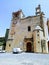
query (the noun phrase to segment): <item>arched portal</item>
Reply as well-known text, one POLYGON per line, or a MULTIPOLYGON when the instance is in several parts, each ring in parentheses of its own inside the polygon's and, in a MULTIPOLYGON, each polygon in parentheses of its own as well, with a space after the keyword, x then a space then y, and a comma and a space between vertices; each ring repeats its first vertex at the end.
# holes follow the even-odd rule
POLYGON ((26 45, 26 52, 32 52, 32 45, 29 41, 26 45))

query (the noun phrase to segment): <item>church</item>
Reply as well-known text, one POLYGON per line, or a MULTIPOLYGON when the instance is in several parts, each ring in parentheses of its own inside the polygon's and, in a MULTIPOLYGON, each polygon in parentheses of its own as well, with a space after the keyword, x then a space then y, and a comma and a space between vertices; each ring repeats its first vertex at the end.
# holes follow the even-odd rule
POLYGON ((37 8, 36 6, 36 11, 35 16, 31 16, 25 17, 24 12, 23 14, 22 10, 16 11, 18 12, 13 12, 12 14, 12 18, 11 22, 10 27, 8 38, 6 44, 6 51, 8 52, 12 52, 13 48, 19 48, 25 52, 31 52, 35 53, 33 52, 42 53, 48 53, 48 34, 47 23, 46 25, 47 20, 46 17, 45 17, 43 12, 41 12, 41 8, 39 4, 37 8))

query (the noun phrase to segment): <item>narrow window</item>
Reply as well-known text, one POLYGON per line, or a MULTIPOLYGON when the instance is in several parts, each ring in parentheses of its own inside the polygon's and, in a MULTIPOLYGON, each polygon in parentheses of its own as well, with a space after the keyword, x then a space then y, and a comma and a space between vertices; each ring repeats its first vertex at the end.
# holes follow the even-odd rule
POLYGON ((9 43, 9 48, 11 46, 9 43))
POLYGON ((40 43, 40 41, 37 42, 40 43))
POLYGON ((31 31, 31 27, 29 25, 28 27, 28 31, 31 31))

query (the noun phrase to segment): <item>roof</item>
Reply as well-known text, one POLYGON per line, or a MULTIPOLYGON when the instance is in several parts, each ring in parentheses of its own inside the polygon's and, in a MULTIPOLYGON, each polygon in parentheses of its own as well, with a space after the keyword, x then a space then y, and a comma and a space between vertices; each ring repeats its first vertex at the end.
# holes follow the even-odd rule
POLYGON ((31 18, 39 17, 41 15, 36 15, 38 16, 35 15, 33 16, 28 16, 21 19, 22 20, 26 19, 31 18))
POLYGON ((42 28, 40 26, 36 26, 34 30, 41 30, 42 32, 42 28))

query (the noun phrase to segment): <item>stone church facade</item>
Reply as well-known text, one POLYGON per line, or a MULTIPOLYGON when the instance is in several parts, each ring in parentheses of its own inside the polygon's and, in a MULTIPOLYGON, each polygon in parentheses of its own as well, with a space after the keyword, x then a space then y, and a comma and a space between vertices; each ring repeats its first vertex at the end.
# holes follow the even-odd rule
POLYGON ((12 14, 12 18, 10 27, 8 39, 6 45, 6 51, 8 52, 12 52, 13 48, 20 48, 24 51, 29 52, 35 52, 44 53, 48 53, 48 46, 47 42, 48 44, 47 38, 48 40, 48 34, 46 22, 47 21, 43 13, 42 11, 41 13, 40 4, 36 9, 36 15, 35 16, 31 16, 25 17, 25 16, 22 11, 23 10, 16 11, 18 12, 13 12, 12 14))

